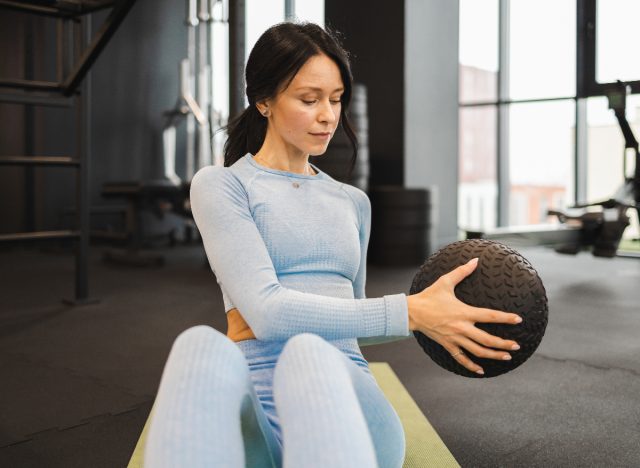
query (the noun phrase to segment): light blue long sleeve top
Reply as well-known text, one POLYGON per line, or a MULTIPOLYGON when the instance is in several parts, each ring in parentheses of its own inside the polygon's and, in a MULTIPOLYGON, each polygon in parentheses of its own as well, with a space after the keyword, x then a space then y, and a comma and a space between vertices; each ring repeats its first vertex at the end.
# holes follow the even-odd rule
POLYGON ((258 340, 285 340, 299 333, 310 332, 329 340, 357 338, 360 345, 391 341, 409 336, 407 296, 403 292, 374 298, 365 297, 366 258, 371 222, 371 206, 368 196, 361 189, 337 181, 313 165, 317 175, 305 175, 270 168, 257 163, 249 153, 229 167, 210 166, 200 169, 192 180, 190 197, 193 216, 201 235, 208 260, 222 292, 225 312, 237 307, 258 340))

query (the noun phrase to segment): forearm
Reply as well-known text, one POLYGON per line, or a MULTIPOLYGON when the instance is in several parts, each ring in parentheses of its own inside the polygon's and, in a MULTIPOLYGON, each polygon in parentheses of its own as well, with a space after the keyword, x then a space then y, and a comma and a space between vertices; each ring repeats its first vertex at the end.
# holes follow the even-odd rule
MULTIPOLYGON (((361 338, 385 336, 405 336, 409 335, 406 295, 401 293, 376 298, 360 299, 345 299, 300 292, 285 288, 281 288, 261 304, 247 305, 243 315, 258 339, 267 340, 285 340, 297 334, 306 332, 316 334, 326 339, 361 338)), ((238 306, 241 311, 244 307, 238 306)))

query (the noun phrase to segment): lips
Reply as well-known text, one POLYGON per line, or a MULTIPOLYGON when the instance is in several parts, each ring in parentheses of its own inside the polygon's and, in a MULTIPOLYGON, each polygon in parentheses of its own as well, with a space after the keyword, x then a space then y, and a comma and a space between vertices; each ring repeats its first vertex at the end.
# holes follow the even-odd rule
POLYGON ((310 135, 315 137, 319 139, 320 140, 329 140, 330 137, 331 139, 331 132, 322 132, 318 133, 310 133, 310 135))

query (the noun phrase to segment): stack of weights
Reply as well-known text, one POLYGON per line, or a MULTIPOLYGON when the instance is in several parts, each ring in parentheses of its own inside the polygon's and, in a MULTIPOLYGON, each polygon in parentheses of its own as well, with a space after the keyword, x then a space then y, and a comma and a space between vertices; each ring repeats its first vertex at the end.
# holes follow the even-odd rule
POLYGON ((426 189, 410 189, 399 186, 377 186, 371 188, 369 195, 372 207, 371 233, 368 254, 368 259, 374 264, 389 266, 412 266, 422 264, 431 252, 431 207, 430 192, 426 189))
POLYGON ((355 186, 366 192, 368 191, 369 173, 368 121, 367 114, 367 104, 366 87, 361 84, 354 84, 352 100, 348 114, 358 141, 358 156, 350 178, 348 175, 353 152, 350 142, 341 125, 337 129, 325 153, 312 159, 311 162, 338 181, 355 186))

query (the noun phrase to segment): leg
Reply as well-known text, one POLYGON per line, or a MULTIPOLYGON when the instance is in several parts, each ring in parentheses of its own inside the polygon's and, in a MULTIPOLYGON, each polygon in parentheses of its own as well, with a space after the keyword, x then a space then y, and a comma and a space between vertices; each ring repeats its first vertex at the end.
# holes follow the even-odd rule
POLYGON ((174 466, 204 467, 219 466, 231 467, 258 466, 272 467, 280 465, 280 450, 253 389, 246 361, 240 349, 224 335, 207 326, 197 326, 185 331, 176 339, 165 367, 154 407, 145 450, 145 466, 155 467, 174 466))
POLYGON ((285 347, 275 369, 274 384, 274 395, 283 433, 284 456, 284 466, 325 467, 401 467, 404 457, 405 442, 402 427, 397 416, 377 385, 373 377, 361 369, 334 346, 315 335, 302 334, 291 338, 285 347))

